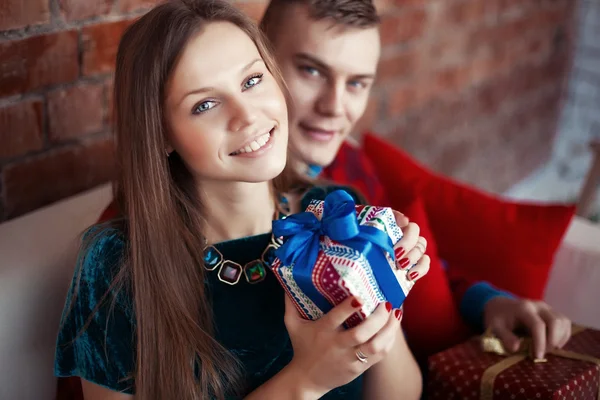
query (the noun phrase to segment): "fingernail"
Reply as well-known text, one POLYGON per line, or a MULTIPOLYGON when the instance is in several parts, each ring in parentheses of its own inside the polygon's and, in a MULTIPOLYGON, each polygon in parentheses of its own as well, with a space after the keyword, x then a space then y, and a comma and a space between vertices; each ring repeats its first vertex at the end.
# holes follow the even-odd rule
POLYGON ((411 261, 407 258, 405 258, 401 260, 398 265, 400 269, 403 269, 407 268, 410 262, 411 261))
POLYGON ((351 303, 351 306, 354 308, 358 308, 362 307, 362 304, 358 299, 354 298, 351 303))
POLYGON ((388 313, 391 312, 392 308, 392 305, 388 300, 385 304, 386 309, 388 313))
POLYGON ((396 260, 400 260, 405 253, 405 249, 401 247, 395 249, 395 254, 396 260))
POLYGON ((400 309, 396 309, 395 312, 395 317, 400 321, 402 317, 403 313, 404 312, 400 309))
POLYGON ((420 274, 416 271, 414 271, 409 274, 409 279, 411 280, 415 280, 419 275, 420 274))

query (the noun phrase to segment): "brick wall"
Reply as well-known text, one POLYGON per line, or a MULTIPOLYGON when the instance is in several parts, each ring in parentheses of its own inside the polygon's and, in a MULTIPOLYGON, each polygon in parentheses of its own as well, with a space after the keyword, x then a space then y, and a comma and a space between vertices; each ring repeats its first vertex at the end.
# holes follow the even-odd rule
MULTIPOLYGON (((382 29, 384 48, 380 78, 362 125, 374 127, 434 169, 495 192, 503 190, 539 165, 548 156, 554 133, 563 80, 570 64, 572 0, 381 0, 378 5, 383 17, 382 29)), ((0 10, 0 220, 12 218, 109 180, 113 173, 113 149, 110 138, 110 104, 111 76, 118 40, 124 28, 154 2, 141 0, 4 0, 0 10)), ((256 19, 261 17, 265 2, 239 2, 240 7, 256 19)))

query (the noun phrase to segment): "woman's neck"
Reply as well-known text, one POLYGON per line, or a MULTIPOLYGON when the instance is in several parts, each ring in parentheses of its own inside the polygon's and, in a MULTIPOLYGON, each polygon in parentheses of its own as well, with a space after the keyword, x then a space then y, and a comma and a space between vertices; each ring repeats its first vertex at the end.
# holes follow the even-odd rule
POLYGON ((270 232, 276 207, 272 188, 269 182, 254 183, 228 182, 216 182, 203 182, 200 196, 204 211, 206 222, 205 232, 208 243, 215 243, 270 232))

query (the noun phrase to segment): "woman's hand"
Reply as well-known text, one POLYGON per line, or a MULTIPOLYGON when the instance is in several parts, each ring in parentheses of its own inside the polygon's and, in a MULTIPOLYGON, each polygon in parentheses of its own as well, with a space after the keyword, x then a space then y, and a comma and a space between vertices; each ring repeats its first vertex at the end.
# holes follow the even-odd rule
POLYGON ((414 282, 426 275, 429 270, 430 264, 430 258, 425 254, 427 246, 427 242, 425 238, 419 235, 421 230, 418 225, 412 222, 400 212, 394 211, 397 225, 402 229, 403 235, 402 239, 396 243, 394 247, 397 267, 400 273, 406 273, 408 279, 414 282))
POLYGON ((285 299, 285 323, 290 336, 295 356, 287 368, 293 370, 298 380, 303 381, 301 386, 314 396, 319 397, 333 389, 351 382, 371 366, 385 358, 393 346, 400 331, 400 324, 389 303, 381 303, 370 316, 357 326, 346 330, 342 326, 345 321, 360 309, 361 305, 358 299, 349 298, 335 307, 320 319, 316 321, 304 320, 286 294, 285 299), (366 360, 360 361, 359 356, 365 356, 366 360))

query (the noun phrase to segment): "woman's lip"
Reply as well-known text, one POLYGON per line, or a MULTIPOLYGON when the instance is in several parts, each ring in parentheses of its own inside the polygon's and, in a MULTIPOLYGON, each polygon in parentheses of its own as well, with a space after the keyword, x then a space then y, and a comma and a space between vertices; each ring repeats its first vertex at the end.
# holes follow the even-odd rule
POLYGON ((275 126, 269 131, 270 135, 268 141, 258 150, 246 153, 242 153, 236 154, 232 153, 229 155, 235 157, 254 158, 259 157, 263 155, 266 151, 270 150, 273 146, 273 142, 275 134, 276 128, 275 126))
POLYGON ((235 151, 229 154, 233 154, 238 152, 242 150, 247 146, 248 146, 259 138, 263 136, 268 133, 271 133, 274 127, 269 130, 262 133, 254 136, 253 138, 246 140, 248 141, 241 146, 235 151))
MULTIPOLYGON (((250 145, 253 142, 260 137, 265 135, 265 133, 262 134, 258 135, 253 138, 246 143, 237 150, 229 154, 230 156, 237 155, 236 153, 241 152, 245 147, 250 145)), ((270 133, 269 134, 271 137, 276 127, 274 126, 267 132, 266 133, 270 133)))

